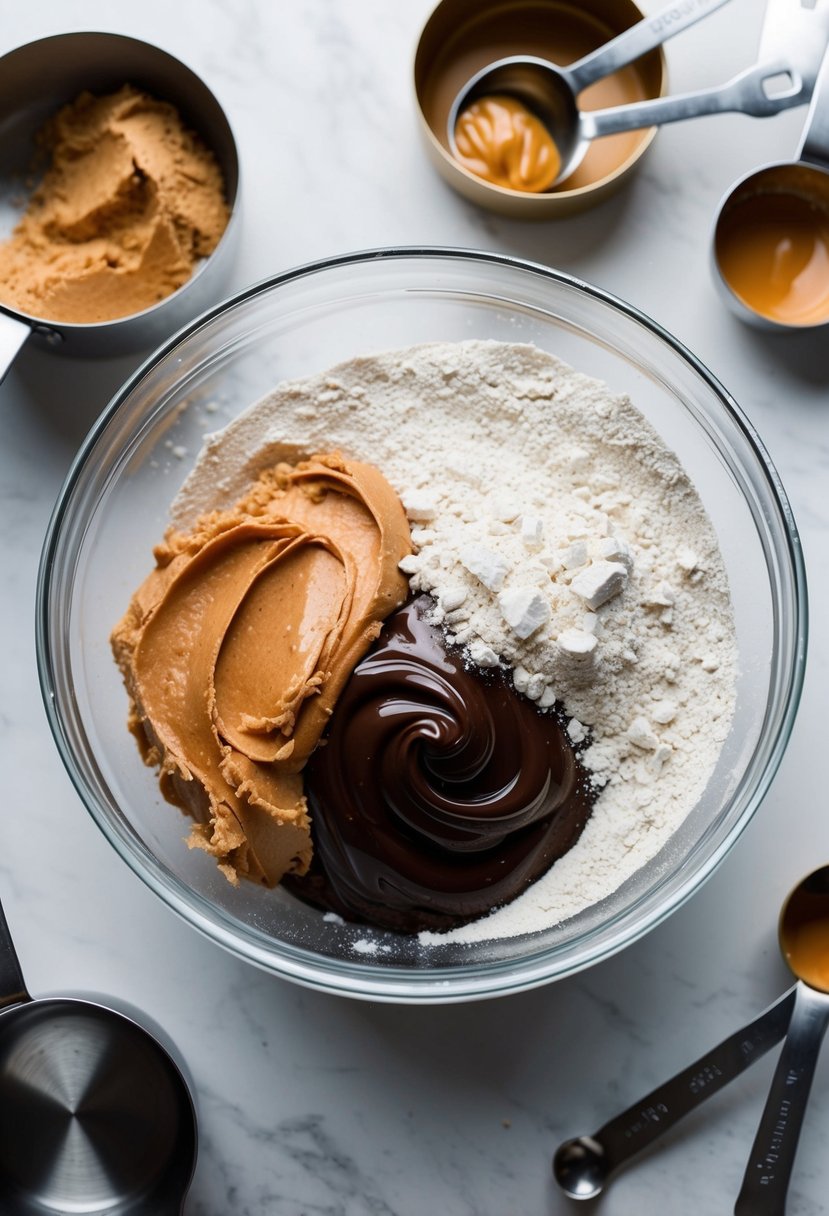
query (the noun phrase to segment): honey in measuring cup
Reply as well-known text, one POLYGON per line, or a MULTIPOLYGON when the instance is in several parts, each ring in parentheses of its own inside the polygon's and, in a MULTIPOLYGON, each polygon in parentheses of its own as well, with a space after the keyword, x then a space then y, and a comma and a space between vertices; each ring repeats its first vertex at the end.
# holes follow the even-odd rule
POLYGON ((715 231, 715 258, 723 282, 750 314, 781 327, 805 328, 829 323, 829 175, 816 170, 808 174, 825 178, 825 193, 812 189, 780 189, 781 182, 758 182, 735 192, 722 209, 715 231))
POLYGON ((557 178, 562 162, 554 141, 542 121, 517 99, 507 95, 491 94, 483 97, 467 106, 459 115, 455 130, 458 160, 469 171, 494 184, 512 189, 536 192, 549 189, 557 178))

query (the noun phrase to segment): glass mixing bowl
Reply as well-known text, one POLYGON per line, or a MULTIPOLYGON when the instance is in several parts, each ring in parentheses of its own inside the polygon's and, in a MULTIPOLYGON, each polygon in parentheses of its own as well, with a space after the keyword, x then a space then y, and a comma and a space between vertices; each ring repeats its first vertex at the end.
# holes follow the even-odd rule
POLYGON ((164 901, 209 938, 262 968, 317 988, 377 1000, 419 1003, 454 1001, 523 990, 589 966, 642 936, 696 890, 735 842, 768 788, 789 737, 803 677, 806 631, 806 585, 796 527, 779 481, 755 432, 723 387, 680 343, 630 306, 561 273, 510 258, 466 251, 417 248, 362 253, 299 268, 247 290, 194 322, 154 354, 122 388, 90 432, 63 486, 45 541, 38 588, 37 639, 39 670, 47 713, 64 763, 89 812, 120 855, 164 901), (531 342, 630 396, 687 467, 716 531, 731 581, 740 661, 737 710, 729 736, 702 798, 666 847, 608 898, 553 929, 501 941, 421 947, 416 938, 335 922, 282 891, 230 885, 205 853, 184 847, 188 821, 161 798, 155 773, 144 765, 126 726, 127 697, 110 651, 109 633, 151 565, 151 548, 165 530, 169 505, 195 459, 205 430, 214 430, 283 379, 304 376, 359 354, 430 341, 472 338, 531 342))

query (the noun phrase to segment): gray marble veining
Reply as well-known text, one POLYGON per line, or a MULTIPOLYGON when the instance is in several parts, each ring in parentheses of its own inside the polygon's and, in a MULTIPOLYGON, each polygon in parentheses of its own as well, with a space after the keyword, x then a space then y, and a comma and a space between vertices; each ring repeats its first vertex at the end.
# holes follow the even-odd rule
MULTIPOLYGON (((41 0, 3 13, 4 46, 69 29, 112 29, 158 42, 200 71, 225 105, 238 138, 243 168, 243 231, 234 287, 302 261, 349 249, 399 243, 478 246, 548 262, 627 298, 682 338, 726 384, 761 433, 788 489, 803 535, 815 621, 804 700, 789 750, 771 792, 736 848, 701 892, 648 937, 584 975, 504 1001, 416 1010, 346 1002, 280 983, 228 957, 175 918, 129 873, 87 818, 53 748, 39 699, 33 647, 32 609, 39 547, 56 493, 83 435, 135 361, 61 362, 34 348, 24 350, 0 391, 0 544, 6 558, 0 600, 4 652, 0 696, 0 748, 4 785, 0 888, 30 987, 36 992, 80 987, 119 995, 147 1009, 181 1045, 194 1075, 201 1109, 201 1155, 186 1216, 561 1216, 575 1209, 554 1190, 548 1160, 558 1140, 592 1129, 765 1006, 789 982, 774 941, 777 907, 796 877, 829 856, 824 766, 828 643, 821 630, 829 602, 829 360, 825 338, 767 339, 744 329, 719 306, 707 273, 707 239, 717 201, 732 180, 756 163, 792 154, 803 112, 791 112, 764 123, 733 116, 663 130, 630 189, 613 202, 567 223, 525 226, 476 211, 433 175, 417 142, 410 84, 411 55, 431 0, 321 0, 112 4, 110 0, 41 0)), ((728 1212, 736 1195, 773 1064, 771 1056, 615 1181, 601 1204, 603 1214, 728 1212)), ((722 81, 751 59, 761 14, 760 0, 736 0, 717 16, 718 37, 694 29, 667 47, 674 89, 722 81)), ((829 1060, 819 1070, 796 1167, 789 1211, 805 1216, 828 1212, 829 1060)))

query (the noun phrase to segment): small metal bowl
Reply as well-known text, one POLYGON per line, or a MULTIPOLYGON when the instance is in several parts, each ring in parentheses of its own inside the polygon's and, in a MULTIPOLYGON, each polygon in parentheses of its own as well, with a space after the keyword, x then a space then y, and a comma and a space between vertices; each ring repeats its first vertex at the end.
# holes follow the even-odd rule
POLYGON ((176 107, 188 127, 196 132, 215 156, 223 174, 230 221, 216 249, 178 290, 148 309, 103 323, 67 323, 31 316, 0 303, 0 380, 23 342, 32 335, 56 351, 83 356, 111 355, 154 346, 220 297, 232 260, 231 254, 238 225, 239 162, 235 139, 226 116, 213 94, 192 70, 162 49, 133 38, 109 33, 87 32, 57 35, 23 45, 0 58, 0 187, 6 196, 18 190, 34 159, 36 134, 52 115, 82 92, 107 93, 129 83, 176 107))
MULTIPOLYGON (((656 128, 607 137, 591 147, 578 169, 549 192, 529 193, 490 184, 466 169, 451 155, 446 132, 449 110, 459 89, 480 69, 507 55, 537 55, 565 65, 585 55, 643 18, 643 12, 629 0, 442 0, 429 18, 421 34, 414 61, 414 82, 420 128, 429 160, 448 184, 469 200, 492 211, 517 219, 554 219, 582 211, 608 197, 625 181, 655 137, 656 128)), ((662 96, 667 88, 666 60, 660 48, 585 90, 582 100, 587 109, 662 96)))

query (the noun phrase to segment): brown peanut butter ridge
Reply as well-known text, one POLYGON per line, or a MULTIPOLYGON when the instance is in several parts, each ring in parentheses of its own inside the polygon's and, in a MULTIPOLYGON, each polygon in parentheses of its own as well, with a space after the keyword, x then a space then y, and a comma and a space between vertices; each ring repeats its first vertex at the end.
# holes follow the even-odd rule
POLYGON ((456 159, 472 173, 495 185, 530 192, 543 192, 553 186, 561 168, 561 158, 552 136, 539 118, 515 98, 507 95, 494 94, 481 97, 461 111, 455 129, 456 159))
POLYGON ((331 453, 292 465, 282 463, 262 472, 250 491, 229 510, 206 513, 188 533, 171 530, 155 551, 156 566, 134 595, 110 640, 131 699, 130 723, 148 764, 158 767, 163 795, 196 819, 189 843, 212 854, 232 882, 242 876, 272 887, 287 873, 305 873, 311 858, 311 843, 302 771, 329 720, 334 705, 353 668, 379 634, 383 620, 407 599, 407 583, 397 564, 412 549, 408 524, 398 496, 376 467, 331 453))
POLYGON ((212 152, 184 125, 175 107, 127 85, 111 95, 100 96, 84 93, 57 113, 40 133, 39 142, 52 161, 11 238, 0 245, 0 301, 37 318, 74 323, 101 323, 144 310, 170 295, 189 279, 198 261, 213 252, 230 218, 221 171, 212 152))

